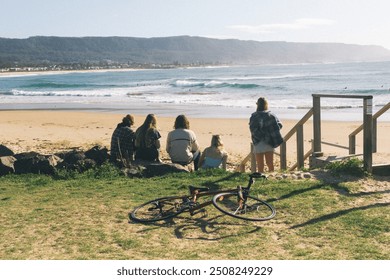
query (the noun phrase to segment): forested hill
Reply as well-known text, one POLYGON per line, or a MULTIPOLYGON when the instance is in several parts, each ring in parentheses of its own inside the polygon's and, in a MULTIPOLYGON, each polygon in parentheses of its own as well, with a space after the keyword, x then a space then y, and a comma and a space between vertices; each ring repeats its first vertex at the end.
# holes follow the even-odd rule
POLYGON ((44 37, 40 36, 23 39, 16 39, 0 38, 0 67, 30 66, 60 64, 85 63, 97 64, 101 63, 146 64, 261 64, 319 63, 324 62, 341 62, 390 60, 390 51, 380 46, 368 46, 334 43, 302 43, 246 41, 231 39, 225 40, 186 36, 155 38, 109 37, 44 37))

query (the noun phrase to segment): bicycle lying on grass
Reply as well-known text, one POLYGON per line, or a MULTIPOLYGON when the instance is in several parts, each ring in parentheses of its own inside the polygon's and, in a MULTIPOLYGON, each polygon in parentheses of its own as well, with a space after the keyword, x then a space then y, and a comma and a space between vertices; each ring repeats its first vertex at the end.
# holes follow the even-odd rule
POLYGON ((176 216, 184 212, 189 212, 192 216, 198 213, 205 207, 212 204, 219 210, 224 213, 235 218, 251 221, 265 221, 273 218, 276 213, 275 208, 270 204, 256 197, 250 195, 250 190, 256 178, 266 179, 266 176, 260 173, 253 173, 249 175, 249 181, 247 187, 239 186, 235 189, 210 191, 209 188, 189 186, 190 195, 173 196, 154 199, 136 207, 129 215, 130 219, 137 222, 145 223, 166 220, 176 216), (206 196, 212 196, 212 199, 201 203, 198 202, 198 199, 206 196))

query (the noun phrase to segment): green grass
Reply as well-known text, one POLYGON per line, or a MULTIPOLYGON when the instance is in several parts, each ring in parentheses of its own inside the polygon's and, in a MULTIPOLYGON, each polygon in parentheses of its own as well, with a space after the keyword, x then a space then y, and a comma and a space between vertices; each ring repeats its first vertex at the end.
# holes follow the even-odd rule
POLYGON ((0 259, 176 259, 374 259, 390 259, 390 225, 389 204, 384 198, 386 191, 367 192, 361 184, 351 183, 329 185, 315 180, 289 180, 256 182, 252 191, 274 205, 277 211, 276 218, 265 222, 247 222, 224 215, 212 206, 207 207, 207 216, 183 214, 170 221, 147 225, 128 222, 128 212, 138 204, 157 197, 187 193, 187 185, 200 185, 212 188, 230 188, 247 182, 247 175, 214 170, 152 178, 125 178, 114 167, 108 166, 82 174, 72 173, 63 173, 54 178, 42 175, 11 175, 0 178, 0 259))
POLYGON ((364 164, 362 160, 357 158, 350 158, 348 159, 339 161, 335 161, 328 164, 326 167, 332 174, 337 175, 348 174, 361 177, 365 175, 366 173, 364 169, 364 164))

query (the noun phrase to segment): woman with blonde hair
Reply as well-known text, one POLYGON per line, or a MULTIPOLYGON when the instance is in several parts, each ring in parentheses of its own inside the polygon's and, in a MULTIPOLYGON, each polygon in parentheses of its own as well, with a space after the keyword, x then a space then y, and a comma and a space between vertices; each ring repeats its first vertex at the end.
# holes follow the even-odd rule
POLYGON ((211 141, 211 145, 204 150, 202 154, 200 159, 199 164, 201 168, 221 168, 226 171, 226 166, 228 154, 227 153, 223 148, 223 143, 221 138, 220 135, 213 135, 211 141))
POLYGON ((252 142, 253 143, 257 166, 260 173, 264 172, 264 158, 269 172, 273 172, 274 170, 273 158, 274 148, 278 147, 282 142, 283 144, 283 139, 280 133, 280 129, 282 128, 282 124, 276 116, 268 110, 268 101, 264 97, 260 97, 257 101, 257 110, 251 115, 249 125, 251 134, 252 142))
POLYGON ((159 157, 160 141, 161 136, 157 128, 157 122, 156 118, 154 114, 148 114, 143 124, 136 130, 135 135, 135 145, 136 149, 135 158, 137 160, 142 159, 140 160, 155 161, 160 161, 159 157))

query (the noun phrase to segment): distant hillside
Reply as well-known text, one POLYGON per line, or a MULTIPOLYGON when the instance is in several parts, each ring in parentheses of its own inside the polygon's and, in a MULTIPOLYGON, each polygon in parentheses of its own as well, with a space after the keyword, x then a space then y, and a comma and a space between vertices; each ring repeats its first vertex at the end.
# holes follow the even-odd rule
POLYGON ((104 62, 125 63, 186 64, 202 63, 243 64, 266 64, 299 63, 338 62, 390 60, 390 51, 380 46, 366 46, 336 43, 303 43, 245 41, 232 39, 222 40, 199 37, 179 36, 177 37, 153 38, 112 37, 85 37, 81 38, 69 37, 31 37, 27 39, 14 39, 0 38, 0 67, 10 67, 21 66, 84 63, 98 64, 104 62))

